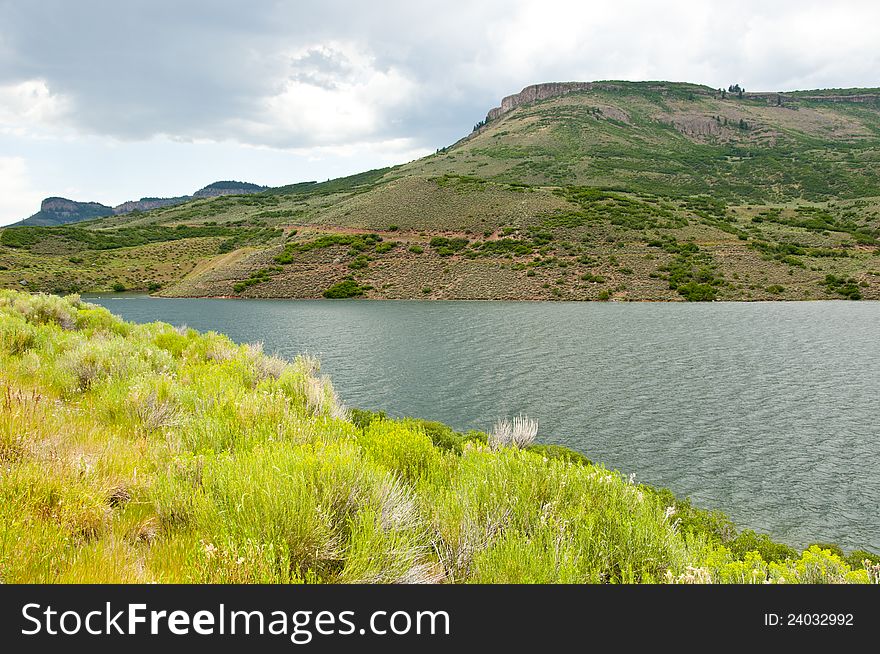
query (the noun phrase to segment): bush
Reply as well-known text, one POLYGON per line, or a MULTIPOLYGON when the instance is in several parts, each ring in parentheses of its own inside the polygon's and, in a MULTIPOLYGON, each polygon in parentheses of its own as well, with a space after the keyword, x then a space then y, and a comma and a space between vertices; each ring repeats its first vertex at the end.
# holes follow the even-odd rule
POLYGON ((462 250, 468 246, 469 240, 466 238, 456 238, 438 237, 440 236, 431 238, 429 245, 433 248, 437 249, 439 254, 442 256, 448 256, 462 250))
POLYGON ((369 424, 375 420, 387 420, 387 414, 381 411, 377 412, 355 408, 349 409, 349 418, 354 425, 360 429, 365 429, 369 424))
POLYGON ((748 552, 757 552, 765 562, 782 562, 788 559, 794 559, 798 557, 798 552, 792 547, 772 541, 767 534, 757 534, 751 530, 745 530, 729 543, 730 551, 738 558, 744 558, 748 552))
POLYGON ((695 282, 690 282, 676 287, 678 291, 687 301, 694 302, 701 302, 714 301, 717 296, 717 291, 713 286, 706 284, 702 284, 695 282))
POLYGON ((330 299, 342 299, 362 296, 365 292, 371 288, 370 286, 362 286, 355 281, 348 279, 333 285, 323 292, 324 297, 330 299))
POLYGON ((115 292, 123 292, 127 290, 126 286, 121 282, 118 281, 112 284, 111 289, 115 292))
POLYGON ((858 282, 852 278, 839 277, 832 274, 826 276, 824 283, 829 292, 837 293, 847 299, 852 300, 860 300, 862 296, 858 286, 858 282))

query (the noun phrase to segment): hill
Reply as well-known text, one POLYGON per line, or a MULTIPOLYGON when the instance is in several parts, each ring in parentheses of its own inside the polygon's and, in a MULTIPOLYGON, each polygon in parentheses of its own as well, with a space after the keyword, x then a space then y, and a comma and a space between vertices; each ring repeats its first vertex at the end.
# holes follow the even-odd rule
POLYGON ((432 155, 407 164, 322 183, 306 182, 239 197, 200 199, 139 214, 104 218, 86 227, 101 238, 57 228, 17 235, 0 233, 0 283, 49 290, 103 290, 114 284, 143 289, 161 285, 163 294, 190 296, 312 297, 344 295, 387 298, 478 299, 667 300, 880 299, 880 89, 838 89, 776 93, 747 92, 735 84, 724 90, 686 83, 606 81, 539 84, 507 97, 466 137, 432 155), (183 235, 192 253, 171 270, 139 264, 166 250, 171 261, 183 235), (153 253, 133 252, 122 263, 120 248, 145 247, 148 240, 153 253), (70 257, 87 260, 86 249, 102 263, 70 266, 70 257))
POLYGON ((739 534, 722 514, 695 509, 664 491, 638 484, 565 448, 529 444, 535 429, 498 429, 492 434, 458 434, 441 424, 344 409, 314 360, 302 357, 290 362, 265 355, 257 345, 235 345, 225 337, 159 323, 131 325, 80 299, 0 291, 0 578, 0 583, 419 583, 867 583, 880 577, 877 557, 864 551, 845 555, 833 546, 812 546, 801 553, 749 531, 739 534))
POLYGON ((159 208, 177 205, 196 198, 205 198, 229 195, 254 193, 266 190, 266 187, 244 182, 230 181, 219 181, 208 185, 189 196, 181 196, 169 198, 145 197, 138 200, 126 201, 114 207, 106 206, 96 202, 82 202, 56 197, 47 198, 42 202, 40 211, 33 215, 16 223, 11 226, 53 226, 80 222, 106 216, 148 211, 159 208))

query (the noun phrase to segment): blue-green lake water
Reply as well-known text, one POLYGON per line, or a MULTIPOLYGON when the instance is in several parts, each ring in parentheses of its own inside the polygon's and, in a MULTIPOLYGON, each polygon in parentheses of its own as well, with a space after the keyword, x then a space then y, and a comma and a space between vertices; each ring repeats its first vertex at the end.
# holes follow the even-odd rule
POLYGON ((817 539, 880 551, 880 302, 753 303, 616 303, 226 300, 107 296, 88 298, 137 323, 157 320, 225 333, 238 342, 263 341, 266 350, 289 358, 304 352, 318 355, 346 405, 443 421, 460 430, 489 428, 497 418, 524 412, 540 421, 539 440, 566 445, 644 482, 667 487, 701 506, 726 511, 740 527, 754 528, 799 547, 817 539))

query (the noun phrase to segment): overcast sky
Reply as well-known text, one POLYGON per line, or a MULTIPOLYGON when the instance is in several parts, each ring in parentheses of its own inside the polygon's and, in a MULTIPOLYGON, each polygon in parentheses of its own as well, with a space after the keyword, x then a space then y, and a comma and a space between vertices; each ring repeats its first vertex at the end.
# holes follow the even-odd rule
POLYGON ((414 159, 460 138, 504 96, 535 82, 604 79, 692 81, 717 87, 737 82, 753 91, 880 85, 880 2, 742 0, 665 2, 519 0, 321 2, 240 1, 0 0, 0 225, 34 214, 42 197, 53 195, 112 204, 141 197, 185 195, 215 180, 234 179, 270 185, 329 178, 414 159))

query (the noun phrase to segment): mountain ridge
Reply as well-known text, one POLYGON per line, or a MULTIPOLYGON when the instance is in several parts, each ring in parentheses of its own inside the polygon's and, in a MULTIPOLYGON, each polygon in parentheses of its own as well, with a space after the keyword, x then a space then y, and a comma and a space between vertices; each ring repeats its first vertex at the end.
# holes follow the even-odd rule
POLYGON ((540 83, 503 99, 492 118, 452 145, 410 163, 318 183, 297 183, 247 195, 192 199, 180 205, 102 218, 75 228, 32 228, 0 232, 0 284, 68 291, 125 287, 174 296, 296 297, 351 296, 372 298, 588 300, 735 300, 880 299, 880 195, 880 89, 839 89, 754 93, 734 84, 721 90, 691 83, 613 81, 540 83))
POLYGON ((56 196, 45 198, 41 203, 40 211, 9 226, 33 225, 44 226, 67 224, 113 215, 122 215, 136 211, 145 211, 180 204, 196 198, 216 197, 225 195, 254 193, 265 191, 268 187, 245 182, 227 181, 218 181, 207 185, 190 195, 166 198, 152 197, 144 197, 139 200, 130 200, 111 207, 98 202, 88 201, 78 201, 56 196))

